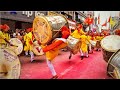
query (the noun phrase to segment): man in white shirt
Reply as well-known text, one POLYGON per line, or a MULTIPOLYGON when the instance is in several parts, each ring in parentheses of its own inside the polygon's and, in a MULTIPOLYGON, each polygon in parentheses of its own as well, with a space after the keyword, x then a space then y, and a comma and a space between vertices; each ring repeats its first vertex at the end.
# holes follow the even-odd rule
POLYGON ((18 30, 17 28, 15 33, 13 33, 13 38, 18 38, 16 37, 20 36, 19 29, 18 30))

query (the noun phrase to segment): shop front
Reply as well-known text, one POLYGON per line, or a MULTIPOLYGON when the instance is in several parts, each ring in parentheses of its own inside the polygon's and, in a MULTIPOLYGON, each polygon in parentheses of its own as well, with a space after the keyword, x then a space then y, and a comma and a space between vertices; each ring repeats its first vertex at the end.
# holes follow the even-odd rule
POLYGON ((21 29, 25 29, 31 27, 32 27, 32 23, 34 18, 36 17, 34 16, 41 15, 47 15, 47 11, 2 11, 0 12, 1 18, 0 16, 1 23, 0 24, 8 24, 10 26, 10 30, 14 31, 16 28, 21 29))

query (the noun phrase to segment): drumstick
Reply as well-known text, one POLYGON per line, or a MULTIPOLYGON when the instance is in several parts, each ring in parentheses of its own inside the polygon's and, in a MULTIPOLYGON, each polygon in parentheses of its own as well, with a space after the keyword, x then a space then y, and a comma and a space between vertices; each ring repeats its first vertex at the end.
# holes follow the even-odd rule
POLYGON ((57 33, 52 37, 55 38, 56 36, 60 31, 60 30, 64 25, 57 31, 57 33))
POLYGON ((12 46, 8 40, 6 40, 6 37, 4 40, 11 46, 17 47, 19 46, 13 45, 12 46))
POLYGON ((19 46, 13 45, 14 47, 18 47, 19 46))
POLYGON ((19 46, 14 45, 10 45, 10 46, 17 47, 19 46))

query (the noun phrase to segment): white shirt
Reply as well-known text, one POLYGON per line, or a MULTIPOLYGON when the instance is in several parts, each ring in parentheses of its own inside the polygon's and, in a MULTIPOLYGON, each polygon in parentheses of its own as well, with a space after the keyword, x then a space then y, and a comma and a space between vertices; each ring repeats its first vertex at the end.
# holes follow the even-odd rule
MULTIPOLYGON (((16 33, 13 33, 13 37, 16 38, 16 33)), ((20 36, 20 33, 18 33, 18 36, 20 36)))

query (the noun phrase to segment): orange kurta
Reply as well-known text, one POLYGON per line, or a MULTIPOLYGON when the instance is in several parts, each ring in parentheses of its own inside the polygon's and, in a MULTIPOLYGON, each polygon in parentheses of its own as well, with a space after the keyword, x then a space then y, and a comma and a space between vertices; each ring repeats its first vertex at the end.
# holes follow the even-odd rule
POLYGON ((57 41, 57 40, 54 42, 59 43, 57 42, 62 42, 61 44, 53 49, 46 52, 46 56, 48 60, 52 60, 59 54, 59 50, 67 46, 67 43, 64 43, 61 41, 57 41))
MULTIPOLYGON (((53 60, 58 54, 60 49, 61 49, 67 46, 67 42, 63 42, 62 40, 55 40, 55 41, 51 43, 53 44, 48 45, 43 48, 43 52, 47 53, 46 54, 46 58, 49 60, 53 60)), ((61 30, 62 34, 62 38, 66 39, 66 37, 67 39, 70 34, 70 30, 66 27, 64 25, 61 29, 63 30, 61 30)))

